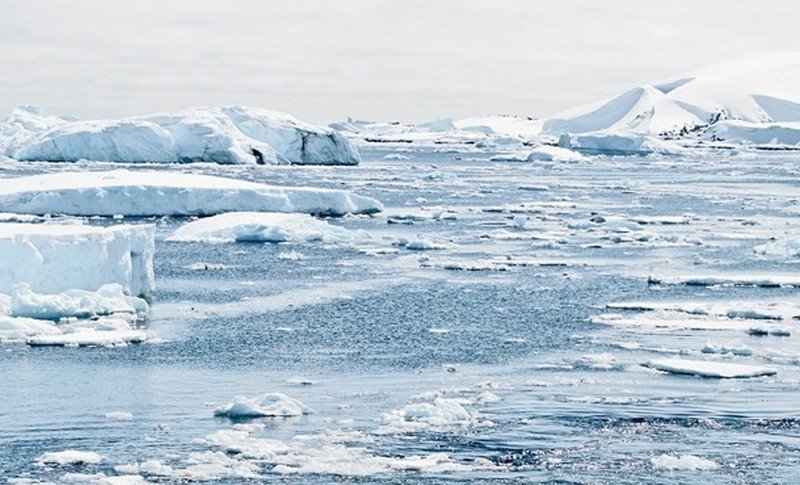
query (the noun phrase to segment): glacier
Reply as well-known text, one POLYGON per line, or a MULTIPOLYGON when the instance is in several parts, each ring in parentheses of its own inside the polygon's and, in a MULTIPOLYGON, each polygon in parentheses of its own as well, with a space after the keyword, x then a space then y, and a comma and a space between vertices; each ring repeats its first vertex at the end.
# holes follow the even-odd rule
POLYGON ((241 106, 203 107, 122 119, 82 121, 50 115, 36 107, 21 104, 0 123, 0 154, 22 161, 68 161, 89 160, 134 163, 140 162, 163 163, 209 162, 225 164, 357 165, 360 160, 359 154, 343 135, 332 129, 304 123, 285 113, 241 106))

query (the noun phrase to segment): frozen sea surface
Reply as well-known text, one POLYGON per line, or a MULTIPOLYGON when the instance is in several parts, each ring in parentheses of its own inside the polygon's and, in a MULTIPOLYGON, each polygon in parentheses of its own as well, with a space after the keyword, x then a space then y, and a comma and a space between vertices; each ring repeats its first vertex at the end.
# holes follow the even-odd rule
MULTIPOLYGON (((566 481, 583 483, 792 482, 800 481, 800 339, 797 258, 758 254, 754 247, 800 234, 800 156, 790 153, 709 153, 699 157, 595 158, 579 163, 489 163, 490 154, 471 150, 406 150, 362 148, 363 164, 356 167, 164 167, 279 184, 343 188, 381 200, 388 207, 383 214, 329 219, 330 223, 370 234, 367 240, 341 244, 293 244, 164 242, 188 218, 124 219, 124 223, 157 223, 156 290, 147 327, 158 337, 150 342, 121 348, 30 348, 20 344, 0 346, 0 477, 34 481, 98 480, 104 476, 137 475, 155 483, 188 480, 320 482, 356 478, 360 481, 566 481), (294 417, 238 420, 214 416, 214 409, 241 396, 251 398, 279 392, 314 411, 294 417), (663 372, 645 365, 663 359, 738 364, 777 371, 773 376, 723 379, 663 372), (97 453, 102 460, 74 461, 75 454, 43 455, 68 450, 97 453)), ((13 163, 0 166, 4 177, 85 168, 79 164, 13 163)))

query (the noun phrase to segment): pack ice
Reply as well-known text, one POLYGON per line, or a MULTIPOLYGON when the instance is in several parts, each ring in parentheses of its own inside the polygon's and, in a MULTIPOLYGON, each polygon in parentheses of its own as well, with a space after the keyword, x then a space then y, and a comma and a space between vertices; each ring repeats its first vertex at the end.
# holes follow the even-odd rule
POLYGON ((573 146, 591 149, 642 148, 665 148, 653 141, 654 137, 719 141, 724 140, 739 143, 796 145, 800 140, 800 88, 796 81, 800 75, 800 52, 774 52, 747 56, 708 66, 655 84, 638 86, 610 99, 562 112, 544 122, 543 133, 558 136, 564 134, 583 135, 583 140, 573 141, 573 146))
POLYGON ((0 153, 18 160, 41 161, 75 161, 84 159, 117 162, 152 162, 159 163, 212 162, 224 164, 299 164, 354 165, 360 162, 359 154, 342 135, 333 129, 306 124, 287 114, 268 110, 238 106, 192 108, 187 110, 112 120, 81 121, 53 116, 36 107, 21 105, 0 122, 0 153))
POLYGON ((336 216, 352 213, 376 213, 384 207, 376 200, 340 190, 297 187, 281 187, 235 179, 187 173, 116 170, 109 171, 54 173, 16 178, 12 183, 0 183, 0 211, 28 214, 61 214, 81 216, 114 216, 212 215, 233 211, 294 212, 336 216))

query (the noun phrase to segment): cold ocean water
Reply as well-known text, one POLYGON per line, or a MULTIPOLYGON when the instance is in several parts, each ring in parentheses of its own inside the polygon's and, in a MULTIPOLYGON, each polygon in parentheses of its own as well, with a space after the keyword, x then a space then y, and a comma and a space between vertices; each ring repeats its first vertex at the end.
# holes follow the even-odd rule
MULTIPOLYGON (((597 157, 575 164, 490 162, 488 153, 470 150, 362 148, 363 164, 355 167, 130 166, 136 168, 192 171, 279 184, 346 188, 381 200, 388 210, 375 216, 343 217, 329 222, 370 233, 371 241, 349 245, 169 243, 162 240, 188 219, 125 219, 129 223, 158 224, 155 267, 157 288, 147 326, 158 339, 121 348, 30 348, 22 344, 0 346, 0 477, 24 483, 83 481, 130 474, 159 483, 186 480, 314 482, 562 481, 580 483, 705 483, 796 482, 800 479, 800 337, 798 256, 753 251, 770 240, 800 235, 800 154, 708 152, 684 157, 597 157), (270 392, 282 392, 315 410, 301 417, 236 420, 214 416, 214 408, 240 395, 253 397, 270 392), (729 379, 677 374, 651 368, 661 359, 734 363, 777 372, 774 376, 729 379), (99 464, 37 465, 41 454, 66 450, 100 453, 99 464)), ((0 163, 3 176, 88 168, 82 164, 0 163)), ((97 170, 120 167, 94 163, 97 170)), ((88 220, 95 225, 119 220, 88 220)))

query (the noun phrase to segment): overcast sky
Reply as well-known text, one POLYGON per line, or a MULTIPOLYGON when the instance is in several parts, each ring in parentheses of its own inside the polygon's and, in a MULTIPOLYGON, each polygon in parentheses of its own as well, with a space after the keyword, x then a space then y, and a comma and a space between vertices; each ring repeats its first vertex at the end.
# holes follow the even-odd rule
POLYGON ((570 107, 613 95, 633 85, 650 82, 719 60, 757 51, 798 48, 798 8, 794 0, 780 1, 570 1, 329 0, 311 1, 96 0, 80 1, 0 0, 0 112, 5 113, 18 103, 38 104, 51 112, 89 117, 113 117, 200 105, 243 104, 286 111, 308 121, 328 122, 349 117, 408 121, 498 113, 546 116, 570 107))

